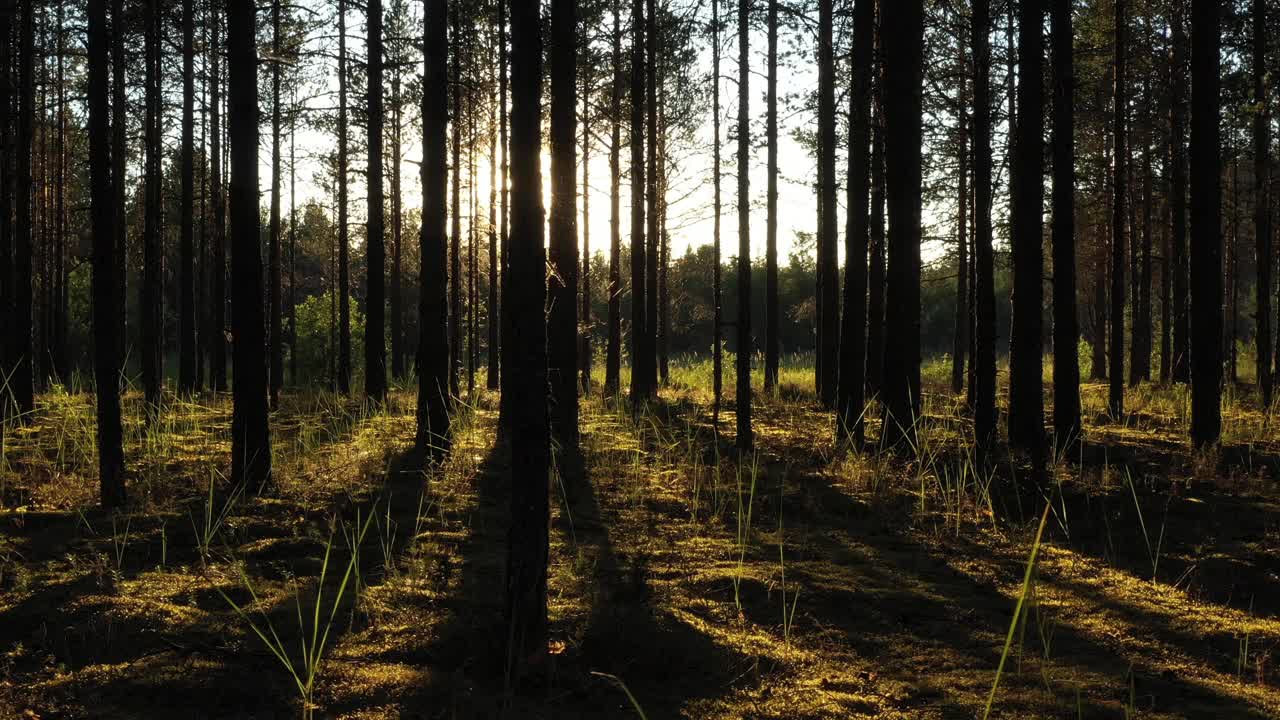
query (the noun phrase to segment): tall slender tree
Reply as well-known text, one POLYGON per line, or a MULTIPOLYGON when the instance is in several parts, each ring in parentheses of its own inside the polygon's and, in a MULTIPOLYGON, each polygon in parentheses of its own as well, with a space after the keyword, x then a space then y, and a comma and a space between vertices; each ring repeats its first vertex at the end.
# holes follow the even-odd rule
MULTIPOLYGON (((500 339, 499 322, 500 315, 499 298, 499 267, 497 211, 497 163, 498 143, 497 114, 498 90, 491 74, 489 113, 489 161, 488 240, 487 349, 487 362, 486 385, 489 390, 499 390, 500 365, 499 348, 500 339)), ((494 74, 495 53, 502 53, 498 46, 496 27, 490 39, 488 55, 490 72, 494 74)))
POLYGON ((719 431, 719 416, 723 391, 723 342, 721 241, 722 193, 721 109, 720 104, 721 61, 719 0, 712 0, 712 39, 713 67, 712 71, 713 161, 713 268, 712 291, 713 321, 713 423, 715 430, 719 431))
POLYGON ((1076 306, 1075 225, 1074 185, 1075 175, 1074 122, 1074 70, 1072 16, 1071 0, 1053 0, 1050 6, 1052 75, 1052 198, 1053 320, 1053 413, 1055 442, 1059 449, 1073 448, 1079 442, 1081 429, 1079 384, 1080 378, 1077 346, 1079 335, 1076 306))
POLYGON ((836 408, 838 376, 839 320, 838 220, 837 189, 835 163, 836 145, 835 98, 835 64, 833 42, 833 0, 818 0, 819 14, 818 49, 819 63, 818 114, 819 155, 818 160, 819 210, 818 253, 822 256, 817 265, 819 277, 817 283, 819 312, 818 351, 819 393, 823 406, 836 408))
MULTIPOLYGON (((225 391, 228 387, 225 334, 226 320, 226 210, 223 192, 221 102, 222 81, 220 20, 223 14, 221 0, 210 0, 213 47, 208 51, 211 56, 209 187, 211 212, 213 217, 212 257, 210 310, 212 335, 210 339, 210 384, 214 391, 225 391)), ((117 87, 117 107, 124 108, 123 87, 117 87)), ((122 129, 123 122, 118 120, 115 129, 118 144, 123 138, 122 129)), ((124 170, 123 161, 117 158, 117 177, 122 177, 124 170)), ((124 238, 123 223, 118 223, 120 230, 116 241, 121 244, 124 238)), ((118 184, 115 189, 118 197, 121 190, 118 184)), ((118 4, 123 0, 112 0, 118 4)), ((122 200, 118 206, 123 207, 122 200)))
POLYGON ((608 316, 607 323, 605 396, 615 397, 620 387, 621 349, 621 192, 621 102, 624 81, 622 47, 621 8, 619 0, 612 0, 613 27, 612 32, 612 80, 610 86, 610 146, 609 157, 610 179, 610 237, 608 291, 608 316))
POLYGON ((1038 455, 1043 445, 1042 319, 1043 295, 1043 6, 1039 0, 1022 0, 1019 4, 1019 58, 1018 118, 1011 182, 1011 239, 1014 270, 1014 282, 1010 344, 1010 378, 1008 428, 1010 444, 1038 455))
POLYGON ((1255 114, 1253 132, 1254 154, 1255 212, 1256 315, 1257 321, 1256 344, 1256 375, 1264 407, 1270 407, 1272 396, 1273 378, 1271 366, 1271 330, 1272 252, 1270 216, 1270 105, 1266 79, 1267 67, 1267 17, 1265 0, 1253 0, 1252 15, 1253 36, 1252 41, 1255 114))
POLYGON ((367 111, 368 179, 366 256, 367 264, 367 300, 364 349, 365 359, 365 395, 368 402, 383 403, 387 394, 385 311, 385 204, 383 174, 383 44, 382 33, 383 17, 381 0, 367 0, 367 39, 368 59, 367 111))
POLYGON ((194 85, 195 79, 194 56, 194 19, 195 9, 193 0, 182 0, 182 14, 183 102, 182 107, 180 237, 179 260, 179 391, 185 394, 194 392, 197 380, 195 286, 194 212, 195 208, 194 161, 194 85))
POLYGON ((664 270, 659 263, 659 248, 661 243, 659 215, 660 199, 659 187, 658 120, 658 62, 661 52, 656 0, 647 0, 645 35, 646 62, 643 66, 645 82, 646 140, 648 171, 644 177, 646 184, 645 192, 647 225, 645 236, 645 312, 646 318, 644 352, 640 365, 648 395, 656 395, 658 384, 657 340, 660 327, 658 279, 664 270))
POLYGON ((870 210, 866 363, 866 393, 872 397, 877 396, 882 386, 882 370, 884 354, 885 282, 885 249, 884 136, 882 90, 883 86, 879 23, 877 6, 874 31, 872 73, 872 96, 871 205, 870 210))
POLYGON ((1170 99, 1170 133, 1168 150, 1170 170, 1171 255, 1173 311, 1171 377, 1175 383, 1190 383, 1190 337, 1188 303, 1189 292, 1188 281, 1189 271, 1187 257, 1187 165, 1185 152, 1186 128, 1186 60, 1187 42, 1184 23, 1184 3, 1178 2, 1171 6, 1170 99))
POLYGON ((547 352, 551 391, 551 431, 558 445, 562 460, 559 466, 572 477, 578 461, 578 336, 577 296, 578 250, 576 211, 576 91, 577 15, 574 0, 553 0, 551 6, 550 87, 551 202, 549 220, 549 255, 551 270, 549 284, 549 308, 547 314, 547 352))
POLYGON ((418 370, 417 445, 434 458, 440 458, 448 450, 450 435, 449 395, 450 354, 448 348, 447 262, 446 205, 448 76, 447 0, 427 0, 424 15, 424 68, 422 110, 423 124, 423 160, 421 171, 423 205, 420 231, 419 338, 416 362, 418 370))
POLYGON ((463 88, 461 74, 461 68, 463 63, 462 44, 461 4, 452 3, 450 7, 450 25, 455 40, 451 45, 454 61, 450 67, 452 75, 450 84, 452 109, 450 117, 452 121, 451 200, 451 228, 449 284, 450 298, 450 391, 454 398, 460 397, 460 375, 463 345, 462 325, 463 319, 462 290, 462 226, 461 187, 462 165, 461 158, 463 126, 462 107, 463 88))
POLYGON ((546 328, 543 313, 546 292, 544 278, 545 259, 540 167, 542 59, 538 3, 514 3, 510 6, 512 38, 512 174, 511 302, 507 311, 513 315, 513 362, 506 370, 515 375, 512 442, 511 525, 508 537, 505 615, 508 639, 508 677, 520 678, 521 664, 542 656, 546 650, 547 618, 547 574, 549 547, 549 485, 550 446, 547 413, 546 328))
POLYGON ((1125 259, 1127 235, 1126 213, 1127 189, 1127 102, 1127 0, 1115 0, 1114 9, 1113 120, 1112 124, 1113 146, 1112 184, 1111 267, 1109 382, 1109 409, 1113 419, 1120 420, 1124 413, 1124 329, 1125 307, 1125 259))
POLYGON ((145 179, 143 244, 143 273, 139 296, 139 312, 141 319, 141 363, 144 394, 149 407, 154 411, 159 405, 163 382, 163 310, 162 273, 163 254, 162 181, 162 60, 163 14, 160 0, 147 0, 145 43, 145 87, 146 109, 144 121, 145 179))
MULTIPOLYGON (((101 504, 106 507, 119 507, 125 503, 125 466, 122 445, 122 427, 119 388, 119 358, 117 350, 117 315, 123 311, 115 286, 115 216, 116 209, 112 178, 108 96, 110 68, 106 0, 91 0, 88 4, 88 86, 90 183, 93 245, 92 273, 95 391, 96 397, 96 425, 101 504)), ((0 42, 7 41, 6 26, 0 23, 0 42)))
POLYGON ((964 390, 966 359, 970 345, 969 270, 968 226, 969 192, 968 181, 970 152, 968 145, 968 112, 965 106, 967 83, 967 71, 962 28, 959 46, 959 62, 961 70, 959 80, 957 118, 958 142, 957 255, 956 293, 953 340, 951 390, 953 394, 959 394, 964 390))
POLYGON ((33 315, 33 283, 34 183, 31 160, 34 150, 35 81, 34 60, 34 0, 19 0, 18 53, 18 110, 16 121, 14 208, 14 239, 12 276, 14 361, 8 382, 12 399, 20 418, 27 421, 34 410, 35 381, 33 315))
POLYGON ((883 394, 885 399, 884 433, 888 445, 896 445, 901 439, 914 443, 916 419, 920 417, 921 232, 922 94, 923 15, 922 0, 907 0, 882 5, 884 61, 886 145, 886 187, 888 212, 886 325, 894 328, 894 332, 886 333, 883 394))
MULTIPOLYGON (((13 122, 11 76, 10 70, 12 59, 12 24, 16 8, 16 0, 0 0, 0 322, 6 327, 17 327, 17 319, 13 314, 15 283, 13 271, 13 237, 10 219, 12 211, 13 164, 16 160, 10 128, 13 122)), ((1 343, 0 348, 0 371, 7 376, 13 374, 18 358, 16 351, 20 343, 1 343)), ((14 409, 13 398, 8 392, 0 394, 0 434, 14 409)))
POLYGON ((1214 0, 1191 0, 1191 74, 1192 78, 1190 155, 1191 197, 1191 364, 1192 378, 1191 439, 1196 448, 1217 444, 1221 431, 1222 335, 1221 183, 1220 92, 1220 4, 1214 0))
POLYGON ((749 87, 750 69, 749 43, 751 0, 738 0, 738 52, 739 71, 738 84, 737 153, 738 229, 737 288, 736 407, 736 446, 744 453, 755 449, 751 419, 752 400, 751 393, 751 301, 750 217, 749 184, 750 141, 749 87))
POLYGON ((281 0, 271 0, 271 165, 268 246, 268 358, 269 396, 271 408, 278 408, 283 385, 282 238, 281 214, 282 210, 281 143, 282 117, 282 102, 281 95, 282 73, 281 0))
POLYGON ((854 5, 853 30, 852 86, 850 91, 849 146, 847 197, 848 215, 845 244, 846 259, 838 388, 838 431, 841 436, 847 435, 855 445, 860 445, 864 437, 863 409, 865 405, 865 356, 866 270, 868 226, 868 194, 870 187, 870 118, 874 25, 874 0, 857 0, 854 5))
POLYGON ((975 72, 973 97, 974 109, 973 139, 974 169, 975 320, 974 395, 975 438, 980 462, 985 464, 991 448, 997 439, 996 422, 996 325, 994 271, 991 223, 992 182, 991 119, 991 57, 990 36, 991 20, 989 0, 973 0, 971 41, 975 72))
MULTIPOLYGON (((405 357, 403 277, 403 201, 401 189, 403 110, 402 81, 401 77, 404 61, 398 57, 394 64, 391 83, 392 87, 391 152, 390 195, 392 218, 392 252, 388 302, 390 313, 389 324, 391 355, 391 378, 403 378, 406 372, 405 357)), ((407 10, 404 4, 397 4, 395 11, 397 20, 402 23, 407 10)), ((490 373, 492 382, 496 383, 497 375, 496 371, 490 373)), ((495 178, 491 178, 492 192, 496 191, 495 178)), ((397 39, 396 46, 402 49, 403 43, 397 39)), ((494 204, 491 199, 491 224, 494 204)), ((496 292, 496 283, 492 283, 492 292, 496 292)), ((496 341, 490 347, 496 347, 496 341)), ((397 30, 404 25, 397 25, 397 30)))
POLYGON ((645 244, 645 197, 646 191, 644 147, 645 103, 645 49, 644 0, 632 0, 631 16, 632 32, 630 146, 631 156, 631 227, 630 250, 632 303, 631 344, 631 403, 637 410, 653 391, 645 371, 646 345, 649 334, 647 326, 646 275, 647 254, 645 244))
POLYGON ((338 74, 339 97, 337 131, 338 137, 337 200, 338 246, 337 250, 338 302, 338 354, 336 368, 336 388, 344 395, 349 394, 351 387, 351 372, 350 273, 348 213, 348 170, 349 156, 347 130, 348 119, 347 100, 348 85, 346 31, 346 0, 338 0, 338 31, 339 35, 338 74))
MULTIPOLYGON (((778 216, 778 104, 777 93, 778 71, 778 0, 768 0, 767 44, 766 139, 767 146, 766 237, 765 311, 765 359, 764 388, 766 392, 775 391, 778 382, 779 368, 779 316, 777 238, 778 216)), ((821 0, 824 34, 823 58, 825 62, 830 52, 831 0, 821 0)), ((823 87, 823 103, 826 101, 826 83, 823 87)), ((831 110, 834 116, 834 99, 831 110)), ((834 163, 831 172, 834 178, 834 163)), ((828 67, 824 64, 824 73, 828 67)))
POLYGON ((227 0, 227 36, 229 83, 228 103, 231 168, 230 204, 231 214, 233 304, 232 315, 234 392, 232 434, 232 480, 234 484, 260 491, 272 481, 272 463, 268 409, 267 367, 262 354, 265 336, 258 186, 258 125, 256 19, 253 0, 227 0))
POLYGON ((587 61, 582 63, 582 103, 581 107, 582 119, 582 239, 580 311, 580 322, 578 362, 581 374, 581 388, 584 395, 589 394, 591 385, 592 347, 591 339, 593 326, 591 304, 592 295, 591 290, 590 199, 590 169, 592 80, 588 31, 583 30, 583 54, 587 61))

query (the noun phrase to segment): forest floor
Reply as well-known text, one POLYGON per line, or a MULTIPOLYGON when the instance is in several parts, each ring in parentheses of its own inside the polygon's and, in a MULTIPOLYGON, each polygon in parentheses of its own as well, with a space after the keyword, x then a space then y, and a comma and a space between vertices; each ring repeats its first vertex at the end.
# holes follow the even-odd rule
POLYGON ((1227 398, 1223 448, 1208 455, 1188 451, 1185 390, 1144 386, 1130 393, 1127 423, 1104 421, 1105 385, 1084 386, 1088 441, 1077 458, 1059 458, 1049 479, 1031 480, 1016 457, 989 473, 974 473, 961 405, 931 372, 915 452, 837 452, 829 415, 813 399, 810 370, 787 369, 780 393, 756 400, 757 454, 740 460, 733 453, 732 396, 714 429, 707 366, 673 368, 672 383, 641 419, 593 394, 583 401, 584 482, 554 482, 549 608, 552 634, 550 659, 514 694, 504 691, 502 602, 507 504, 507 460, 495 441, 497 397, 483 391, 458 414, 454 453, 446 465, 424 477, 411 450, 414 395, 400 389, 376 416, 325 393, 290 394, 272 416, 278 489, 268 496, 227 496, 229 399, 209 395, 173 403, 158 421, 145 425, 136 393, 126 398, 132 504, 127 513, 97 510, 92 410, 86 394, 48 393, 30 422, 6 433, 0 491, 0 718, 295 717, 307 693, 319 718, 632 718, 670 718, 975 718, 983 715, 1020 596, 1025 598, 991 713, 1000 718, 1278 718, 1280 707, 1280 433, 1243 393, 1227 398), (1045 505, 1051 509, 1036 563, 1023 583, 1045 505))

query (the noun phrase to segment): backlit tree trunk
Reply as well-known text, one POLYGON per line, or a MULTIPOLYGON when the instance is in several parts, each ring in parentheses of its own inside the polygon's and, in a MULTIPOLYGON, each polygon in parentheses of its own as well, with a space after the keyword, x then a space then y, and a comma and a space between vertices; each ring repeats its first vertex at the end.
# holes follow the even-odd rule
POLYGON ((974 406, 975 436, 980 464, 986 464, 990 449, 997 440, 996 421, 996 324, 993 253, 990 208, 992 197, 992 172, 990 94, 991 61, 989 35, 991 24, 989 0, 972 0, 972 42, 975 73, 973 101, 974 105, 974 149, 975 307, 974 406))
POLYGON ((620 0, 613 0, 612 61, 613 74, 610 91, 610 233, 607 336, 606 347, 606 374, 604 392, 606 396, 613 397, 619 392, 620 384, 621 352, 621 209, 620 204, 621 106, 624 78, 623 74, 621 14, 620 0))
POLYGON ((1192 56, 1191 137, 1190 141, 1191 211, 1191 351, 1192 379, 1191 438, 1196 448, 1216 444, 1221 433, 1222 331, 1221 191, 1220 181, 1221 155, 1219 122, 1220 104, 1220 4, 1214 0, 1192 0, 1192 56))
POLYGON ((1052 113, 1052 149, 1053 183, 1052 187, 1053 325, 1054 438, 1058 448, 1073 448, 1079 440, 1080 424, 1079 364, 1077 346, 1079 336, 1076 297, 1074 176, 1075 164, 1074 135, 1074 82, 1072 8, 1071 0, 1053 0, 1050 8, 1053 82, 1052 113))
POLYGON ((1127 181, 1127 110, 1126 65, 1127 61, 1126 0, 1116 0, 1114 14, 1113 128, 1113 169, 1112 194, 1110 327, 1109 409, 1113 420, 1120 421, 1124 414, 1124 364, 1125 264, 1127 229, 1126 221, 1127 181))
POLYGON ((1266 1, 1253 0, 1253 58, 1254 98, 1257 109, 1254 118, 1253 139, 1254 145, 1255 219, 1256 309, 1257 326, 1256 339, 1256 374, 1264 408, 1270 406, 1272 396, 1271 343, 1271 274, 1272 263, 1269 184, 1270 130, 1270 100, 1267 93, 1266 72, 1267 33, 1266 1))
POLYGON ((548 374, 551 385, 551 431, 559 446, 562 459, 560 467, 566 471, 576 466, 578 446, 578 382, 577 291, 578 257, 576 208, 576 14, 573 0, 551 0, 550 96, 551 205, 549 219, 549 253, 551 269, 548 292, 547 335, 548 374))
POLYGON ((737 448, 743 452, 753 451, 754 444, 751 420, 751 301, 749 166, 750 161, 749 64, 749 19, 751 0, 739 0, 738 25, 739 68, 737 170, 738 232, 739 236, 737 266, 738 294, 737 303, 736 392, 736 416, 737 448))
POLYGON ((424 38, 425 60, 422 107, 423 127, 423 159, 421 174, 423 204, 420 234, 420 255, 419 338, 416 362, 418 371, 417 443, 430 457, 438 459, 448 450, 450 437, 449 392, 450 356, 448 345, 446 194, 448 79, 448 48, 446 24, 446 0, 427 0, 424 15, 424 38))
POLYGON ((385 214, 383 172, 383 77, 382 0, 367 0, 368 64, 367 110, 368 180, 366 257, 367 261, 367 307, 364 350, 365 358, 365 398, 370 403, 384 403, 387 394, 385 312, 385 214))

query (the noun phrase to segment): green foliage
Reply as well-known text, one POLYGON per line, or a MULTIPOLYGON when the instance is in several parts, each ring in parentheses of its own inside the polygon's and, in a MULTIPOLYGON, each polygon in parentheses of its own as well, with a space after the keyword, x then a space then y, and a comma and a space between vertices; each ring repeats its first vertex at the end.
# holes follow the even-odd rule
MULTIPOLYGON (((297 353, 298 381, 303 384, 321 385, 327 382, 331 376, 330 367, 336 356, 337 329, 332 326, 331 292, 307 297, 297 308, 297 347, 293 350, 297 353)), ((363 346, 365 318, 354 297, 350 301, 351 325, 351 356, 353 372, 358 374, 363 366, 363 346)))

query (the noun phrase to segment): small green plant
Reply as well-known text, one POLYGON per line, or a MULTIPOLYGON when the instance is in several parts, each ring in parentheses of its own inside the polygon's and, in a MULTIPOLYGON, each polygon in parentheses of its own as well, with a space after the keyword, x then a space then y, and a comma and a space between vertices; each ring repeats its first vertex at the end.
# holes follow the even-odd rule
POLYGON ((243 486, 237 486, 227 498, 221 508, 217 507, 215 500, 215 477, 218 473, 215 469, 210 475, 207 495, 203 504, 203 517, 202 522, 198 523, 192 514, 191 519, 198 551, 202 562, 207 563, 211 546, 229 517, 231 512, 243 493, 243 486))
POLYGON ((637 700, 623 680, 615 675, 596 671, 592 671, 591 674, 609 680, 619 688, 627 697, 631 705, 641 720, 648 720, 647 716, 637 700))
POLYGON ((1027 600, 1031 590, 1033 574, 1041 545, 1042 537, 1049 515, 1050 505, 1046 503, 1031 549, 1021 590, 1015 608, 1015 613, 1011 622, 991 690, 986 705, 983 716, 983 720, 987 720, 990 715, 1004 668, 1010 653, 1016 632, 1019 626, 1027 600))
POLYGON ((112 545, 114 562, 114 566, 117 573, 121 571, 128 544, 132 517, 126 517, 123 527, 118 526, 117 514, 113 513, 111 516, 112 530, 112 545))
POLYGON ((743 490, 742 463, 738 465, 736 471, 738 505, 737 510, 737 530, 735 542, 738 558, 737 566, 733 578, 735 606, 740 613, 742 609, 740 593, 741 582, 745 565, 745 556, 750 541, 751 519, 758 476, 758 457, 752 454, 750 470, 750 483, 745 505, 743 501, 743 490))
MULTIPOLYGON (((352 577, 357 574, 358 556, 353 553, 349 559, 336 594, 331 600, 327 610, 327 617, 321 615, 325 603, 325 582, 328 576, 333 540, 332 532, 325 547, 319 578, 316 583, 313 611, 310 618, 304 618, 303 603, 300 590, 295 592, 295 602, 301 646, 301 657, 295 659, 280 637, 266 613, 259 610, 261 624, 219 587, 215 586, 215 590, 268 649, 294 681, 299 694, 304 720, 313 719, 315 711, 314 693, 330 632, 352 577)), ((259 603, 258 595, 242 566, 237 566, 241 582, 249 592, 255 606, 259 603)), ((352 533, 357 546, 362 542, 373 516, 371 513, 352 533)))
MULTIPOLYGON (((1159 536, 1154 547, 1151 543, 1132 476, 1126 468, 1126 482, 1131 492, 1140 526, 1146 547, 1149 560, 1152 566, 1152 582, 1156 584, 1158 576, 1158 565, 1162 548, 1163 539, 1165 528, 1165 521, 1162 521, 1159 536)), ((1165 520, 1167 521, 1167 504, 1165 520)))

